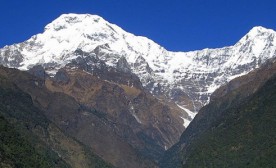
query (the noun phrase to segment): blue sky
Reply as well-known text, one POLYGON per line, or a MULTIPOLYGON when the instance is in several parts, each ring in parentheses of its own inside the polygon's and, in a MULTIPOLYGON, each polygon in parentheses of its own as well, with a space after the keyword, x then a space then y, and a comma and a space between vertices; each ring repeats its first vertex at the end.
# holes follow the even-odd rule
POLYGON ((148 37, 166 48, 173 51, 187 51, 208 48, 214 48, 233 45, 254 26, 262 26, 276 30, 276 0, 177 0, 46 0, 2 0, 0 7, 1 14, 0 17, 0 47, 24 41, 33 35, 42 32, 45 25, 64 13, 87 13, 100 15, 109 22, 116 24, 131 33, 148 37))

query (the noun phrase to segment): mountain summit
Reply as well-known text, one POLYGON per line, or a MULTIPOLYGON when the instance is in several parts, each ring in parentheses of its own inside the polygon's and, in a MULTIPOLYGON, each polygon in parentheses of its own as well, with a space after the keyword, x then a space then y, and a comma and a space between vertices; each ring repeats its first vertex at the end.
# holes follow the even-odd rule
POLYGON ((197 51, 185 52, 174 52, 168 51, 148 38, 134 35, 125 31, 119 27, 106 21, 101 16, 86 14, 64 14, 46 26, 43 33, 32 36, 30 39, 22 43, 6 46, 0 50, 0 63, 6 66, 27 70, 36 65, 42 65, 50 75, 54 76, 58 70, 74 60, 78 56, 73 52, 81 50, 87 53, 94 53, 89 56, 94 57, 104 62, 106 66, 118 69, 120 63, 125 69, 137 75, 142 83, 143 87, 160 99, 173 102, 184 110, 182 117, 186 123, 186 127, 200 108, 209 102, 211 94, 220 86, 234 78, 245 74, 258 67, 268 59, 276 57, 276 32, 272 30, 261 27, 255 27, 237 43, 232 46, 216 49, 206 49, 197 51))

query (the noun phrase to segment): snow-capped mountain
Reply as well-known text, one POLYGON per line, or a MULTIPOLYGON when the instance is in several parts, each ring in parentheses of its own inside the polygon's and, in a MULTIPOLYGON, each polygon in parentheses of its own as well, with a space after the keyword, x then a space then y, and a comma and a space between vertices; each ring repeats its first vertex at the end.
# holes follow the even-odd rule
POLYGON ((22 43, 6 46, 0 50, 0 63, 5 66, 18 68, 22 70, 26 70, 38 64, 43 65, 52 76, 57 72, 57 70, 69 63, 76 58, 76 54, 72 54, 77 50, 81 50, 94 56, 103 61, 107 66, 116 68, 123 67, 125 71, 129 70, 138 76, 145 88, 157 97, 175 102, 181 108, 186 111, 189 115, 186 119, 191 120, 199 109, 208 102, 211 94, 220 86, 238 76, 243 75, 258 67, 267 60, 276 56, 276 32, 272 30, 261 27, 255 27, 237 43, 233 46, 216 49, 206 49, 198 51, 186 52, 174 52, 168 51, 148 38, 134 35, 125 31, 119 27, 106 21, 99 16, 86 14, 64 14, 46 26, 44 32, 33 36, 28 40, 22 43))

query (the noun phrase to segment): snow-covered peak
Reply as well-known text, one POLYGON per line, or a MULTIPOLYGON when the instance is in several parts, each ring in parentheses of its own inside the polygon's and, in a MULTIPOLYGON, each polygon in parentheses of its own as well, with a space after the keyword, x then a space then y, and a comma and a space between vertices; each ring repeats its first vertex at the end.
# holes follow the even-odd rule
POLYGON ((253 38, 259 36, 261 36, 269 34, 273 34, 276 32, 271 29, 268 29, 261 26, 255 26, 257 27, 253 27, 249 32, 249 33, 246 35, 251 37, 253 38))
MULTIPOLYGON (((60 31, 63 36, 61 38, 69 40, 75 39, 80 36, 81 36, 82 43, 90 44, 94 42, 97 43, 96 45, 108 44, 114 50, 129 52, 129 50, 133 50, 136 52, 143 54, 154 51, 163 48, 151 40, 145 37, 140 36, 136 36, 123 30, 123 29, 114 24, 108 22, 101 17, 97 15, 83 14, 64 14, 45 27, 45 32, 42 34, 52 34, 57 37, 60 31), (78 36, 73 36, 73 32, 78 33, 78 36)), ((91 48, 86 47, 88 51, 91 48)))
POLYGON ((172 99, 182 107, 194 112, 208 102, 211 95, 215 89, 224 84, 235 77, 245 74, 257 67, 268 59, 276 56, 276 32, 259 26, 254 28, 233 46, 215 49, 209 49, 187 52, 172 52, 168 51, 148 38, 134 35, 125 31, 116 25, 108 22, 99 16, 87 14, 64 14, 46 26, 43 33, 35 35, 25 42, 5 47, 0 50, 0 63, 9 67, 13 67, 25 70, 30 68, 35 65, 40 64, 46 67, 51 67, 51 73, 53 73, 70 62, 78 56, 74 52, 79 49, 86 53, 93 53, 91 56, 95 55, 108 66, 123 69, 125 72, 130 70, 138 76, 143 84, 143 86, 156 95, 165 95, 168 99, 172 99))
POLYGON ((91 23, 90 24, 94 22, 97 23, 99 23, 100 20, 103 21, 103 18, 97 15, 83 14, 75 14, 71 13, 69 14, 63 14, 52 22, 48 24, 45 28, 45 32, 46 30, 57 31, 58 31, 62 29, 66 29, 69 26, 73 24, 80 23, 82 24, 87 21, 91 23))
POLYGON ((130 63, 134 63, 138 56, 142 56, 149 62, 150 66, 155 67, 153 63, 156 58, 160 60, 165 61, 167 51, 162 47, 146 37, 136 36, 125 31, 116 25, 108 22, 99 16, 87 14, 63 14, 45 27, 44 32, 34 36, 24 43, 24 49, 20 51, 24 58, 24 59, 20 67, 22 69, 28 69, 28 67, 39 62, 45 63, 56 62, 63 63, 71 59, 69 58, 64 58, 65 55, 78 49, 81 49, 86 52, 91 52, 98 46, 108 44, 113 51, 120 55, 127 55, 127 59, 130 63))
MULTIPOLYGON (((253 46, 257 46, 256 49, 254 49, 253 53, 255 54, 259 54, 260 50, 263 50, 264 48, 264 47, 273 45, 276 46, 276 33, 275 31, 271 29, 267 29, 263 27, 259 26, 252 28, 240 41, 235 45, 236 47, 241 46, 249 48, 250 49, 255 47, 253 46), (255 51, 257 52, 254 52, 255 51)), ((252 51, 247 51, 250 52, 252 51)))
POLYGON ((274 57, 274 52, 276 45, 276 32, 271 29, 267 29, 263 27, 259 26, 258 26, 252 29, 237 43, 233 46, 233 55, 240 56, 239 61, 238 59, 240 65, 244 62, 252 61, 254 59, 257 61, 262 60, 266 60, 266 58, 269 58, 274 57))

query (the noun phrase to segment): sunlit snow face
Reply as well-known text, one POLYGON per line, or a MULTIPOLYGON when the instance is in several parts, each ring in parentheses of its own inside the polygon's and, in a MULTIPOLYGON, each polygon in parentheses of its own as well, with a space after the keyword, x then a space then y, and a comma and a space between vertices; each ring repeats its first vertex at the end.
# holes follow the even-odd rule
MULTIPOLYGON (((134 35, 125 31, 119 27, 106 21, 99 16, 86 14, 82 15, 72 14, 67 14, 61 16, 46 26, 44 32, 33 37, 23 43, 4 48, 12 53, 17 53, 18 57, 23 57, 18 68, 26 70, 36 64, 49 65, 53 65, 56 69, 64 66, 77 57, 73 53, 78 49, 88 53, 94 53, 95 48, 99 48, 97 55, 108 66, 116 67, 118 60, 124 56, 131 69, 140 79, 145 87, 149 89, 152 93, 160 87, 162 93, 166 93, 169 98, 171 98, 171 91, 179 89, 194 101, 198 101, 202 104, 206 104, 209 100, 210 95, 221 85, 237 76, 242 75, 259 66, 259 64, 270 58, 276 57, 276 34, 273 30, 269 30, 261 27, 254 28, 237 43, 233 46, 217 49, 206 49, 198 51, 186 52, 172 52, 168 51, 148 38, 134 35)), ((16 58, 10 57, 7 60, 11 62, 16 58)), ((55 71, 50 72, 55 74, 55 71)))

